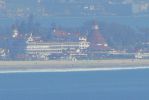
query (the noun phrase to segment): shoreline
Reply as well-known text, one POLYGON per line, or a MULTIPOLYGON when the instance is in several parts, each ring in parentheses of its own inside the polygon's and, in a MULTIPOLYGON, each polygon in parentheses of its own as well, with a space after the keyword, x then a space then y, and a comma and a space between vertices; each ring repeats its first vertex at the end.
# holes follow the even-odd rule
POLYGON ((33 72, 72 72, 89 71, 102 71, 119 70, 124 70, 141 69, 149 69, 149 59, 114 59, 110 60, 92 60, 74 61, 40 61, 0 61, 0 73, 16 73, 33 72))
POLYGON ((93 72, 100 71, 114 71, 129 70, 139 70, 143 69, 141 70, 145 69, 149 69, 149 67, 145 66, 143 67, 129 67, 125 68, 121 67, 113 68, 93 68, 79 69, 53 69, 55 70, 51 69, 46 69, 42 70, 44 69, 38 70, 40 69, 34 70, 29 70, 31 69, 27 70, 20 70, 16 71, 18 70, 15 70, 11 71, 13 70, 4 71, 0 71, 0 74, 6 74, 21 73, 46 73, 50 72, 48 73, 52 72, 50 73, 58 72, 62 72, 60 73, 67 72, 90 72, 95 71, 93 72))

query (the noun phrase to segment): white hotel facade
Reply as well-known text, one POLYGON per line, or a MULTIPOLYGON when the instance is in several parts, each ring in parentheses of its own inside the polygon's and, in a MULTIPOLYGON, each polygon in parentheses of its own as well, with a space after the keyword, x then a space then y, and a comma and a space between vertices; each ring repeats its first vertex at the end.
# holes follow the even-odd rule
POLYGON ((26 47, 26 54, 27 54, 33 57, 37 57, 41 58, 48 59, 47 57, 52 56, 52 57, 63 56, 70 56, 74 57, 85 56, 88 54, 86 52, 90 45, 90 44, 87 40, 87 39, 83 37, 79 38, 79 41, 75 42, 50 42, 36 41, 33 39, 35 38, 31 36, 33 35, 31 35, 26 42, 27 46, 26 47))

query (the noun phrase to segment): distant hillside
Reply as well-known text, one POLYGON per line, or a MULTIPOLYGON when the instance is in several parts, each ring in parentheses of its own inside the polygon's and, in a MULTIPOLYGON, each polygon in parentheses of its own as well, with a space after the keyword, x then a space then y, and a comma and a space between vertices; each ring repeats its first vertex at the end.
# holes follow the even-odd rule
POLYGON ((144 15, 149 15, 149 1, 147 0, 0 0, 0 11, 2 12, 1 15, 5 15, 6 17, 10 16, 9 17, 19 16, 22 17, 27 16, 32 13, 33 14, 34 14, 37 16, 100 16, 121 16, 144 15))

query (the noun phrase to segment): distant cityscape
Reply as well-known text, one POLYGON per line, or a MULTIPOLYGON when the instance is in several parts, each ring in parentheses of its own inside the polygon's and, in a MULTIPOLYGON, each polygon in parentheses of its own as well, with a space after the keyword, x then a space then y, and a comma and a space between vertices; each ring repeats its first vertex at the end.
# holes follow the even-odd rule
POLYGON ((106 59, 113 59, 117 58, 126 59, 145 59, 149 58, 149 22, 145 19, 148 19, 149 11, 149 4, 148 0, 83 0, 30 0, 26 1, 22 0, 0 0, 0 60, 75 60, 79 60, 106 59))
POLYGON ((18 16, 21 17, 25 17, 29 16, 30 13, 32 13, 37 16, 79 16, 100 16, 98 15, 107 16, 116 16, 141 15, 149 15, 149 4, 148 0, 25 0, 27 1, 19 0, 0 0, 0 10, 1 14, 0 15, 4 17, 6 16, 9 17, 14 17, 18 16), (61 8, 63 9, 60 9, 61 8))
POLYGON ((70 30, 60 27, 56 27, 55 25, 51 26, 50 32, 49 33, 47 37, 41 36, 43 35, 38 35, 33 32, 28 33, 24 34, 19 31, 19 27, 15 26, 12 28, 12 32, 11 36, 3 37, 1 37, 1 42, 2 40, 0 51, 0 56, 1 60, 82 60, 86 59, 90 60, 95 59, 112 59, 116 58, 127 59, 136 59, 149 58, 149 43, 147 42, 141 42, 141 43, 134 46, 130 43, 131 47, 130 49, 129 46, 125 46, 121 48, 122 44, 117 45, 117 47, 112 46, 105 37, 101 34, 100 29, 98 22, 94 21, 93 21, 90 26, 90 30, 88 27, 84 32, 82 31, 70 29, 70 30))

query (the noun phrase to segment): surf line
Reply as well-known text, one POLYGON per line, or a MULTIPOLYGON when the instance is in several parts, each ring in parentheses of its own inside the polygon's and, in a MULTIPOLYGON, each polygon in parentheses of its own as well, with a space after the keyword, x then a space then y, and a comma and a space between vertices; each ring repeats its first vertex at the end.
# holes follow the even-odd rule
POLYGON ((63 69, 33 69, 29 70, 31 69, 25 70, 18 70, 20 69, 16 70, 10 70, 4 71, 0 70, 0 74, 2 74, 7 73, 5 74, 10 73, 33 73, 48 72, 78 72, 93 71, 112 71, 127 70, 132 70, 145 69, 149 69, 149 66, 144 66, 140 67, 120 67, 106 68, 73 68, 69 69, 71 68, 63 69))

